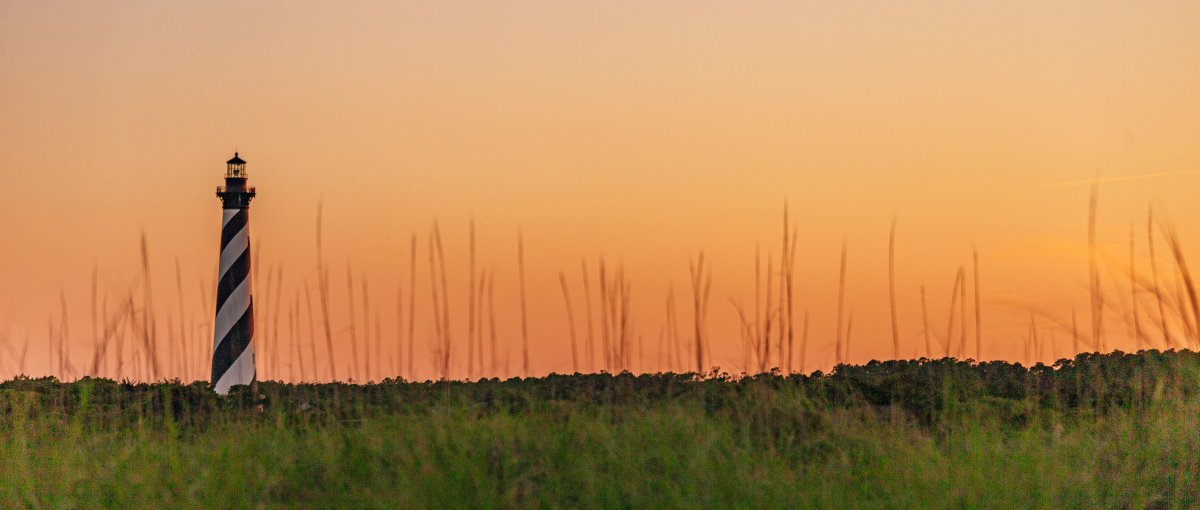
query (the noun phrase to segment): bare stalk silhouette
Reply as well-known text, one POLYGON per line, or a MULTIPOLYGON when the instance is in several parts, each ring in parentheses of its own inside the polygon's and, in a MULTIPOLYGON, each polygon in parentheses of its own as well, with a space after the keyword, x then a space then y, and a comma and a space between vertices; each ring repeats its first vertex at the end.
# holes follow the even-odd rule
POLYGON ((328 361, 331 380, 338 381, 336 357, 333 338, 329 300, 330 294, 328 269, 323 258, 323 201, 318 201, 316 225, 316 238, 319 304, 322 312, 324 337, 326 342, 328 361))
POLYGON ((962 278, 962 273, 961 269, 955 273, 956 275, 952 289, 949 316, 947 328, 946 338, 945 357, 951 357, 951 347, 953 344, 953 337, 956 307, 958 299, 960 286, 963 285, 962 278))
POLYGON ((523 233, 518 231, 518 270, 520 298, 520 308, 521 320, 523 375, 527 377, 530 375, 530 365, 528 335, 528 328, 526 298, 525 271, 524 246, 523 233))
POLYGON ((982 361, 983 357, 982 352, 983 345, 982 334, 982 314, 980 280, 980 271, 979 254, 978 250, 973 248, 974 297, 975 313, 975 330, 976 352, 977 361, 982 361))
POLYGON ((792 363, 794 359, 794 272, 796 253, 796 230, 789 230, 790 219, 788 203, 785 199, 783 218, 783 255, 781 259, 781 267, 783 271, 781 282, 785 289, 781 295, 786 303, 786 320, 783 320, 783 324, 786 329, 787 344, 786 361, 783 365, 787 373, 792 373, 793 369, 792 363))
MULTIPOLYGON (((491 345, 491 351, 492 357, 491 361, 493 374, 498 371, 498 342, 496 328, 496 318, 494 302, 494 271, 488 279, 487 283, 488 295, 489 331, 489 337, 491 345)), ((507 375, 507 367, 504 374, 507 375)))
POLYGON ((149 360, 150 377, 156 381, 160 378, 159 364, 156 353, 156 327, 154 320, 151 277, 150 272, 150 258, 146 234, 142 231, 141 239, 143 299, 142 316, 142 332, 143 347, 149 360))
POLYGON ((491 275, 486 268, 480 271, 480 276, 476 292, 476 317, 475 322, 476 326, 475 331, 476 337, 475 342, 477 350, 476 357, 478 361, 480 374, 486 372, 485 363, 483 333, 483 298, 487 283, 490 279, 491 275))
POLYGON ((1097 351, 1104 352, 1106 347, 1103 331, 1103 290, 1097 262, 1096 229, 1098 198, 1098 182, 1092 184, 1089 203, 1088 230, 1089 280, 1092 321, 1092 337, 1096 345, 1097 351))
POLYGON ((705 373, 705 357, 707 340, 706 335, 706 319, 709 296, 711 291, 711 271, 706 265, 705 255, 702 250, 694 263, 689 260, 693 297, 693 308, 696 367, 697 373, 705 373))
POLYGON ((889 289, 889 297, 891 326, 893 345, 893 359, 900 359, 900 342, 895 289, 895 249, 896 227, 896 220, 894 217, 891 224, 889 236, 888 267, 889 289))
POLYGON ((1129 244, 1129 273, 1130 279, 1129 284, 1130 288, 1131 308, 1132 306, 1131 314, 1133 323, 1134 335, 1138 351, 1144 350, 1142 329, 1141 328, 1138 299, 1137 284, 1135 237, 1135 227, 1132 223, 1130 227, 1129 244))
POLYGON ((807 373, 806 357, 807 353, 809 329, 809 312, 807 308, 805 311, 803 321, 801 341, 799 367, 801 373, 807 373))
POLYGON ((560 271, 559 276, 560 284, 566 309, 571 347, 572 368, 574 372, 579 373, 578 357, 574 315, 568 286, 565 274, 560 271))
POLYGON ((414 334, 415 318, 415 295, 417 283, 416 273, 417 238, 415 233, 411 234, 410 249, 410 264, 408 326, 407 374, 410 379, 415 378, 414 369, 414 348, 415 338, 414 334))
POLYGON ((595 370, 594 354, 595 344, 592 305, 588 274, 586 262, 586 258, 581 257, 581 272, 585 302, 587 333, 584 358, 587 360, 587 370, 595 370))
POLYGON ((922 317, 925 351, 926 358, 932 358, 932 347, 930 337, 930 331, 928 319, 926 292, 925 286, 923 284, 920 288, 921 303, 922 309, 922 317))
POLYGON ((839 277, 839 283, 835 345, 835 362, 840 365, 843 361, 843 318, 845 299, 846 276, 847 262, 847 243, 845 237, 843 239, 840 262, 839 277))
POLYGON ((474 377, 475 373, 475 351, 474 347, 476 323, 476 296, 475 292, 476 270, 476 248, 475 225, 473 217, 469 222, 469 261, 468 284, 468 340, 467 344, 468 378, 474 377))
POLYGON ((361 379, 362 361, 359 354, 357 330, 356 325, 357 321, 355 301, 355 291, 353 277, 350 264, 348 261, 346 266, 347 286, 347 300, 349 325, 348 329, 350 337, 352 381, 358 381, 361 379))
POLYGON ((966 359, 967 345, 967 332, 968 328, 967 299, 966 288, 967 284, 964 269, 961 265, 959 269, 960 291, 960 329, 960 356, 966 359))
POLYGON ((1152 289, 1159 313, 1160 325, 1163 338, 1164 348, 1170 348, 1171 343, 1167 320, 1164 298, 1160 286, 1160 281, 1157 263, 1155 254, 1154 229, 1155 224, 1153 207, 1149 207, 1147 218, 1147 232, 1148 254, 1151 269, 1152 289))

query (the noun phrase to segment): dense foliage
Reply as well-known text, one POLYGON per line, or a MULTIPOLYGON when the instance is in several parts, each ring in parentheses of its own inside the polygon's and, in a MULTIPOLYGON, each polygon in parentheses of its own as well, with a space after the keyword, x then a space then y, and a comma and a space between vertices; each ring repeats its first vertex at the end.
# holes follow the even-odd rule
POLYGON ((368 385, 259 383, 257 396, 246 386, 219 398, 202 383, 133 384, 91 379, 69 383, 23 378, 0 383, 0 506, 12 508, 159 507, 235 508, 252 507, 760 507, 764 506, 979 507, 1185 507, 1200 504, 1193 489, 1200 485, 1200 354, 1148 351, 1137 354, 1087 354, 1049 366, 934 360, 874 362, 864 366, 840 366, 827 374, 733 377, 720 374, 579 375, 469 382, 386 382, 368 385))

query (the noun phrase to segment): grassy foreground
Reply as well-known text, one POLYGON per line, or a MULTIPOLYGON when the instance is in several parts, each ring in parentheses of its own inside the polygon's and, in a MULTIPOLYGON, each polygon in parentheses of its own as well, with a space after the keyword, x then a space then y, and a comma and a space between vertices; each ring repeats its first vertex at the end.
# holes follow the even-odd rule
POLYGON ((1093 355, 1030 369, 1006 363, 972 364, 947 360, 874 363, 811 376, 697 377, 689 375, 584 375, 469 383, 386 383, 365 386, 261 384, 258 402, 246 391, 218 399, 201 384, 132 385, 94 379, 64 385, 48 379, 19 379, 0 384, 0 508, 697 508, 847 508, 1186 508, 1200 506, 1200 356, 1193 353, 1146 353, 1093 355))

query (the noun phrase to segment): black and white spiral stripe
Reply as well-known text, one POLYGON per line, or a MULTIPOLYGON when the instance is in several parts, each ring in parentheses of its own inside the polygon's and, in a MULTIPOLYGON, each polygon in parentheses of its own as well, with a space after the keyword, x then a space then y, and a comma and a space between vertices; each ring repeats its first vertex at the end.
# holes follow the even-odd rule
POLYGON ((221 250, 214 336, 214 346, 212 366, 212 383, 217 394, 227 394, 231 386, 251 384, 255 379, 255 365, 253 341, 254 328, 250 273, 250 256, 248 214, 248 209, 223 209, 224 217, 221 240, 221 250))

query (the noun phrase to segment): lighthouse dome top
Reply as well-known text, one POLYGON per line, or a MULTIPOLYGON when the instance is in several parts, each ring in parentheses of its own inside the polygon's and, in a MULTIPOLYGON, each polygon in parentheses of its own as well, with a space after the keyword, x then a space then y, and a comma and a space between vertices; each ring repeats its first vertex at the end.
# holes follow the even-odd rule
POLYGON ((233 158, 227 161, 227 165, 226 178, 230 178, 245 179, 247 176, 245 168, 246 162, 240 158, 236 151, 233 158))

